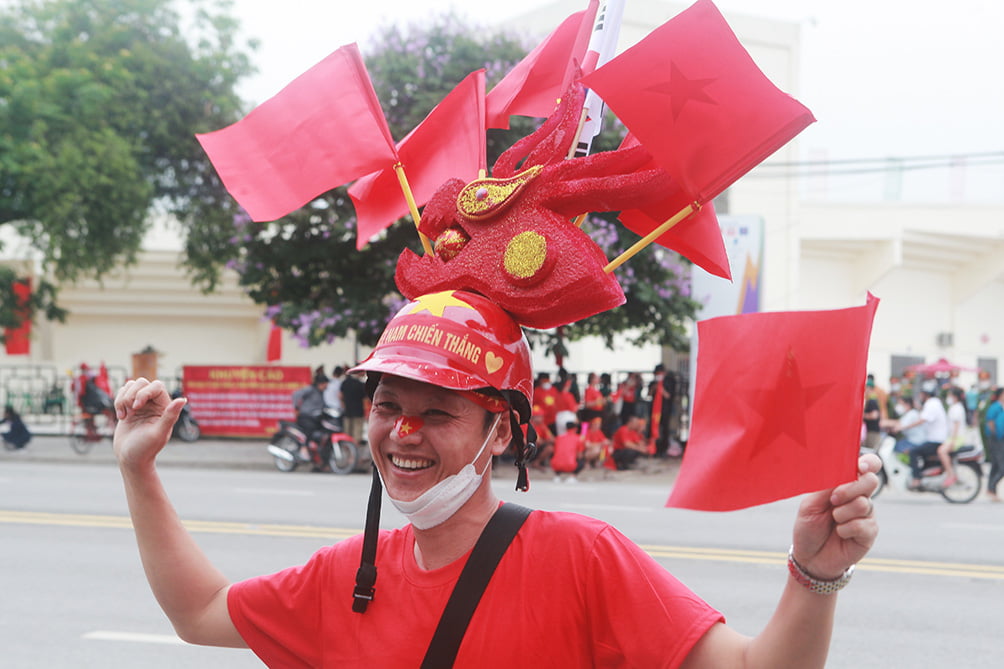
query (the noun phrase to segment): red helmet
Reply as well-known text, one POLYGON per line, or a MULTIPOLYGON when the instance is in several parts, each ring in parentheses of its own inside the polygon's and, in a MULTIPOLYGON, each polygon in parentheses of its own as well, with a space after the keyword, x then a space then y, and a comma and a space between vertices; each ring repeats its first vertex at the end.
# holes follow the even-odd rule
POLYGON ((521 422, 529 421, 532 392, 532 373, 529 345, 520 327, 506 312, 483 296, 470 292, 457 290, 426 294, 412 300, 391 319, 371 355, 353 370, 391 374, 455 390, 495 389, 502 393, 519 414, 521 422))

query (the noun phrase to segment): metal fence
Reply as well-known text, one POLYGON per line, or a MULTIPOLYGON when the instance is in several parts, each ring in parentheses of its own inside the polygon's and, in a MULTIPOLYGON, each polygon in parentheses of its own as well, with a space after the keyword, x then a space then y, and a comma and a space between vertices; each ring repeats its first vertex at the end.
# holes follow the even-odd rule
MULTIPOLYGON (((18 365, 0 365, 0 407, 10 405, 29 425, 53 433, 69 433, 73 415, 80 412, 74 392, 74 379, 80 376, 82 370, 78 367, 71 370, 59 369, 55 365, 37 364, 22 364, 18 365)), ((129 375, 125 367, 107 367, 110 385, 114 389, 120 386, 129 375)))

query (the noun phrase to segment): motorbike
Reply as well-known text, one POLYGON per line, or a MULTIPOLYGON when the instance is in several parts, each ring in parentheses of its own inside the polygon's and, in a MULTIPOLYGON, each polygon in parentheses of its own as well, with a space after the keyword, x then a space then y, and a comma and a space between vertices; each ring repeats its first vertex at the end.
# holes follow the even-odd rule
MULTIPOLYGON (((957 479, 951 486, 944 487, 946 476, 944 468, 936 455, 925 457, 919 488, 911 488, 912 475, 908 454, 895 452, 896 439, 892 436, 887 434, 880 443, 877 453, 882 462, 882 468, 878 471, 879 485, 872 497, 877 497, 884 488, 888 485, 904 491, 937 493, 950 503, 963 504, 973 501, 979 494, 982 484, 984 455, 982 448, 974 445, 963 445, 951 455, 957 479)), ((874 452, 869 449, 862 449, 862 452, 874 452)))
MULTIPOLYGON (((183 407, 179 416, 173 428, 172 436, 186 442, 193 442, 199 439, 201 435, 201 430, 199 425, 193 416, 191 410, 190 405, 186 403, 183 407)), ((181 397, 181 391, 176 391, 171 394, 172 398, 181 397)))
POLYGON ((358 445, 352 437, 343 431, 340 417, 337 412, 326 409, 321 417, 321 429, 308 437, 295 421, 280 421, 278 429, 271 439, 267 449, 273 457, 276 468, 283 472, 293 472, 300 464, 310 464, 315 470, 322 471, 328 468, 333 474, 346 475, 358 470, 366 469, 370 461, 369 449, 358 445), (304 450, 309 454, 306 458, 303 454, 304 450))

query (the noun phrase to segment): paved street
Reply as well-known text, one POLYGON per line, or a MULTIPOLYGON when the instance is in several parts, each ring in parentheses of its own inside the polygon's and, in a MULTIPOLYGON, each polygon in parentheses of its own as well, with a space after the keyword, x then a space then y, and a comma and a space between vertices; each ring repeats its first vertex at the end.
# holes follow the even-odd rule
MULTIPOLYGON (((130 529, 118 474, 106 441, 84 456, 76 455, 62 438, 40 438, 24 453, 0 452, 0 551, 5 596, 0 607, 0 637, 5 667, 261 667, 249 652, 181 646, 147 590, 130 529)), ((949 505, 936 496, 914 496, 887 491, 876 501, 883 529, 878 545, 841 597, 830 667, 851 669, 901 667, 998 667, 1004 654, 1004 636, 996 634, 993 622, 1004 613, 1004 507, 979 500, 967 506, 949 505)), ((725 613, 731 626, 754 635, 772 610, 785 578, 783 562, 796 506, 795 499, 724 515, 663 509, 677 467, 664 465, 657 472, 621 474, 605 480, 592 472, 576 485, 560 484, 538 475, 528 495, 514 493, 512 470, 506 466, 493 481, 501 496, 535 507, 584 513, 612 522, 692 588, 725 613)), ((230 578, 237 579, 303 562, 316 548, 358 532, 363 522, 368 476, 275 472, 261 442, 207 440, 189 444, 172 442, 163 455, 162 474, 181 515, 209 555, 230 578)), ((386 504, 383 525, 392 527, 404 521, 386 504)))

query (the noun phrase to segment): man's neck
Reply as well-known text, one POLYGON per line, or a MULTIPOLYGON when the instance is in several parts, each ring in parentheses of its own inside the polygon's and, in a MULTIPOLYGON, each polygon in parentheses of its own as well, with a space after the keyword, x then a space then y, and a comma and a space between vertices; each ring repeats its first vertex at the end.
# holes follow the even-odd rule
POLYGON ((419 567, 424 570, 434 570, 445 566, 460 558, 471 550, 500 504, 500 500, 495 496, 490 486, 490 476, 486 475, 481 489, 453 516, 439 525, 425 530, 413 529, 415 536, 415 558, 419 567))

